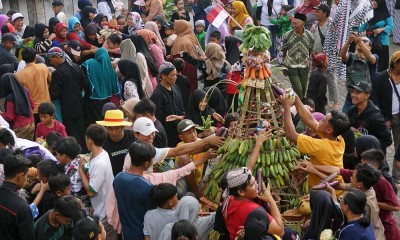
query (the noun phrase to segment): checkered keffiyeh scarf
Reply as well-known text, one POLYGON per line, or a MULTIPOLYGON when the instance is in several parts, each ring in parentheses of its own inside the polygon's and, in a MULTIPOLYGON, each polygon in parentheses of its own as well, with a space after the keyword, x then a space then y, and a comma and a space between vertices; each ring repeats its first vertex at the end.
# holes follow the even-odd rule
POLYGON ((58 56, 64 58, 71 66, 72 60, 70 58, 61 48, 57 47, 51 47, 53 48, 49 49, 46 55, 47 58, 50 58, 54 56, 58 56))

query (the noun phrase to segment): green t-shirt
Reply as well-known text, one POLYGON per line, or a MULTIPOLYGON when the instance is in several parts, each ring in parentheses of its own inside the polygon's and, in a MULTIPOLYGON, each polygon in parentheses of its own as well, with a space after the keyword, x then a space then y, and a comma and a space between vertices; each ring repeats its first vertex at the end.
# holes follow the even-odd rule
POLYGON ((279 36, 283 36, 284 34, 290 30, 291 30, 291 24, 289 20, 289 18, 286 14, 286 16, 282 16, 277 19, 278 20, 272 19, 270 19, 271 24, 272 23, 280 26, 280 29, 278 34, 279 36))
POLYGON ((205 51, 205 42, 206 32, 203 31, 203 32, 196 34, 196 36, 201 46, 203 51, 205 51))

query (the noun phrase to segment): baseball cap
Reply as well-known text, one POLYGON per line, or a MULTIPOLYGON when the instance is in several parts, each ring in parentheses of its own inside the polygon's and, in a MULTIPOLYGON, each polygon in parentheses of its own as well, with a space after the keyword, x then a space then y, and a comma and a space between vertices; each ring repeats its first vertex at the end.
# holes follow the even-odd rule
POLYGON ((99 225, 99 221, 98 217, 90 218, 92 217, 89 217, 82 219, 77 222, 74 227, 74 238, 77 240, 88 240, 97 239, 98 235, 101 233, 101 229, 99 225))
POLYGON ((178 124, 177 128, 178 134, 182 134, 181 133, 186 131, 192 128, 193 127, 195 127, 195 125, 192 120, 188 119, 183 119, 185 120, 181 120, 178 124))
POLYGON ((14 13, 12 16, 12 22, 13 22, 18 18, 24 18, 24 16, 20 13, 14 13))
POLYGON ((52 6, 63 6, 63 2, 59 0, 55 0, 52 2, 52 6))
POLYGON ((9 41, 14 42, 14 44, 18 45, 18 42, 16 38, 13 34, 9 33, 5 33, 2 37, 2 42, 9 41))
POLYGON ((77 40, 71 40, 70 42, 69 40, 68 46, 72 47, 71 48, 71 53, 76 56, 80 56, 81 54, 81 43, 77 40))
POLYGON ((372 89, 370 84, 369 83, 365 81, 362 81, 360 82, 355 85, 351 85, 350 88, 353 88, 361 92, 371 93, 372 89))
POLYGON ((329 17, 329 15, 331 10, 329 6, 325 4, 320 4, 320 5, 313 8, 316 10, 321 10, 327 13, 329 17))
POLYGON ((174 29, 174 23, 170 22, 172 23, 165 23, 163 26, 167 29, 174 29))
POLYGON ((136 119, 135 123, 134 121, 133 130, 135 132, 137 132, 145 136, 148 136, 154 132, 158 132, 158 131, 155 127, 153 121, 148 118, 144 117, 139 117, 141 118, 136 119))

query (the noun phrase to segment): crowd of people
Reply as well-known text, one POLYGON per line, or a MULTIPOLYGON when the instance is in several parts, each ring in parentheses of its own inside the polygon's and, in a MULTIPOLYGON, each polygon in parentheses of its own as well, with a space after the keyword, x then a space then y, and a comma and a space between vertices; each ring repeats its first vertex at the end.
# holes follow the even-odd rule
POLYGON ((395 43, 400 39, 397 23, 400 18, 397 1, 372 0, 359 2, 336 0, 329 5, 318 0, 306 0, 300 4, 292 0, 258 0, 253 7, 249 0, 199 0, 191 2, 191 11, 187 11, 184 0, 174 0, 175 10, 167 18, 162 0, 130 1, 127 8, 118 1, 100 0, 93 6, 90 0, 78 0, 80 12, 68 17, 63 11, 63 1, 53 0, 54 15, 48 23, 24 24, 25 16, 13 9, 0 16, 0 239, 87 239, 206 240, 211 231, 217 231, 220 239, 320 239, 325 229, 331 229, 338 239, 400 239, 400 233, 392 212, 400 210, 397 198, 397 186, 400 182, 400 51, 389 56, 390 33, 395 43), (271 136, 271 130, 259 129, 247 166, 224 173, 218 186, 223 193, 217 212, 203 214, 199 202, 213 168, 221 159, 216 150, 224 144, 224 138, 214 135, 217 129, 225 126, 232 137, 238 125, 242 91, 240 87, 245 71, 240 50, 241 32, 249 23, 268 28, 272 45, 269 50, 271 64, 282 65, 295 94, 284 94, 277 99, 282 108, 285 136, 311 159, 297 163, 296 169, 309 173, 310 188, 334 172, 340 184, 333 189, 328 183, 325 190, 316 190, 303 198, 310 203, 312 214, 302 233, 286 227, 269 183, 260 186, 252 174, 262 146, 271 136), (231 15, 216 28, 206 17, 218 3, 231 15), (391 174, 386 158, 386 150, 393 142, 396 151, 391 174), (343 106, 339 106, 338 81, 346 82, 347 95, 343 106), (366 14, 371 8, 374 16, 366 21, 366 14))

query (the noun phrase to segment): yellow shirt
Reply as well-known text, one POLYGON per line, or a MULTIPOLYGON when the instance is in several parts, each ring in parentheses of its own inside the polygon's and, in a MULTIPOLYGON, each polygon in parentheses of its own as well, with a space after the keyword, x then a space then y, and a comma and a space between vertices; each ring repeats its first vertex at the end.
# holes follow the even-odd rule
MULTIPOLYGON (((203 171, 204 163, 196 167, 195 174, 196 179, 197 183, 200 183, 202 179, 202 175, 203 171)), ((204 153, 204 152, 196 154, 192 155, 189 155, 192 161, 195 163, 203 157, 204 153)), ((179 146, 186 143, 182 142, 181 142, 176 145, 179 146)), ((197 141, 199 140, 201 139, 197 139, 197 141)))
MULTIPOLYGON (((343 168, 343 161, 342 161, 345 148, 345 144, 344 140, 341 136, 337 137, 336 141, 325 138, 319 139, 304 135, 300 134, 297 140, 297 148, 302 154, 306 154, 310 156, 310 162, 315 165, 328 165, 343 168)), ((314 174, 309 173, 309 180, 310 188, 320 183, 321 179, 314 174)), ((335 178, 343 183, 343 178, 339 175, 335 178)))

